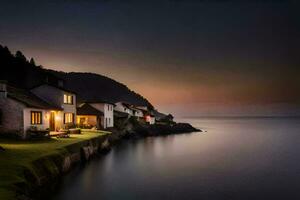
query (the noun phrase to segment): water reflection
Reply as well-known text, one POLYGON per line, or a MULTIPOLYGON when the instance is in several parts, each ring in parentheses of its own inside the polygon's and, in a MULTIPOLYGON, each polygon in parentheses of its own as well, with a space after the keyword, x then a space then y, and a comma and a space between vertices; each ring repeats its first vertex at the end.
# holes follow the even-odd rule
POLYGON ((67 200, 86 199, 187 199, 282 199, 300 199, 299 193, 300 189, 300 162, 299 158, 300 124, 300 119, 189 119, 189 121, 199 128, 203 128, 209 132, 202 134, 197 133, 162 137, 155 137, 142 140, 124 142, 112 150, 109 154, 98 160, 91 162, 82 169, 71 173, 64 180, 61 191, 51 199, 67 200))

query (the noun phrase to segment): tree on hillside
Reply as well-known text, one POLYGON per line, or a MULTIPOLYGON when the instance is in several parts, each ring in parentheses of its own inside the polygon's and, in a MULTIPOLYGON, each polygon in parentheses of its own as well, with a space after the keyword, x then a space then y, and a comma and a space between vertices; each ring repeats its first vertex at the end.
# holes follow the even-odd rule
POLYGON ((30 60, 30 64, 34 66, 36 66, 35 61, 32 57, 30 60))
POLYGON ((18 59, 24 61, 25 62, 28 60, 26 58, 21 51, 17 51, 15 55, 16 59, 17 57, 18 59))
POLYGON ((10 51, 6 45, 3 49, 4 49, 4 53, 5 51, 7 55, 12 55, 10 51))
POLYGON ((12 56, 11 52, 9 50, 6 46, 4 47, 0 45, 0 56, 2 59, 6 59, 6 60, 12 56))

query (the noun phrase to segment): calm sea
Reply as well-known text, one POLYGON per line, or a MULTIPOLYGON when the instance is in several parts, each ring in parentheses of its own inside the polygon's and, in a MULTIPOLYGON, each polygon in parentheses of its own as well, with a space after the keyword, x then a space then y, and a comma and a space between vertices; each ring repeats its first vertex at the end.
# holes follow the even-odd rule
POLYGON ((122 199, 151 200, 182 199, 191 200, 195 199, 212 200, 218 199, 239 200, 247 200, 300 199, 300 119, 294 118, 196 118, 182 120, 206 131, 202 133, 197 133, 148 138, 135 141, 126 141, 116 147, 108 154, 84 166, 73 171, 65 177, 58 192, 51 198, 61 200, 109 200, 122 199))

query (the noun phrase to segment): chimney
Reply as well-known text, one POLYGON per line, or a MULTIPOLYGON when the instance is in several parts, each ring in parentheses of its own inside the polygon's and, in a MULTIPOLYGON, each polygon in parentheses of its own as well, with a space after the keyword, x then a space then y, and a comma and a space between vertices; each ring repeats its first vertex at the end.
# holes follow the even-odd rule
POLYGON ((7 96, 7 82, 2 80, 0 80, 0 97, 2 97, 6 98, 7 96))

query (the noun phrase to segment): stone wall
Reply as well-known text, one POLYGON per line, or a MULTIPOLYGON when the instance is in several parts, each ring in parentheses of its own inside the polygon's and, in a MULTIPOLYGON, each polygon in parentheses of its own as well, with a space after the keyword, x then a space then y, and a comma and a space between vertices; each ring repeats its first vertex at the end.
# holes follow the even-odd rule
POLYGON ((2 117, 1 121, 2 123, 0 126, 0 134, 12 134, 12 136, 16 134, 22 137, 24 137, 24 133, 23 114, 23 110, 26 106, 12 99, 3 97, 0 97, 0 108, 2 112, 2 117))
POLYGON ((84 163, 91 159, 92 157, 108 151, 110 150, 111 146, 108 140, 108 135, 104 135, 77 143, 69 145, 61 149, 56 153, 45 155, 31 163, 31 167, 24 168, 24 175, 25 181, 21 183, 15 184, 15 188, 17 192, 17 197, 15 198, 20 200, 27 199, 44 199, 45 195, 54 191, 51 190, 56 188, 55 185, 58 184, 63 175, 72 169, 76 165, 80 163, 84 163))

